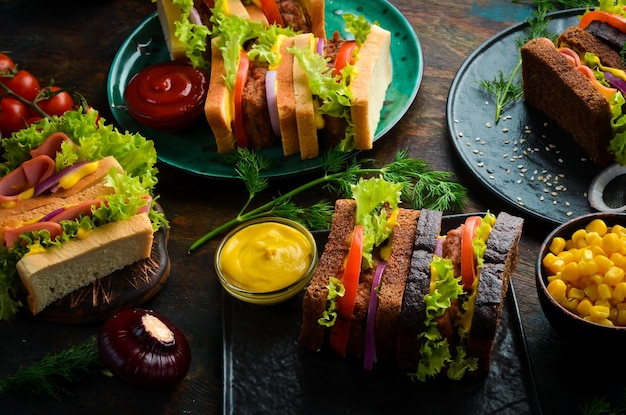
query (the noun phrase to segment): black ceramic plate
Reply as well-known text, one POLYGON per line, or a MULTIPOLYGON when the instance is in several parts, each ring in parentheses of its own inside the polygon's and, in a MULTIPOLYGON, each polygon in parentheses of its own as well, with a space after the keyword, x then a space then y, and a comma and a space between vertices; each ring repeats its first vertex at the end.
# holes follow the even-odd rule
MULTIPOLYGON (((505 201, 531 216, 557 224, 592 211, 587 200, 587 190, 592 179, 601 169, 587 159, 583 151, 571 140, 570 136, 544 115, 520 100, 506 108, 499 122, 495 124, 495 107, 493 97, 483 90, 478 83, 483 80, 494 80, 500 71, 507 76, 511 74, 519 61, 519 50, 515 42, 526 37, 527 23, 521 23, 500 33, 484 43, 468 57, 459 70, 451 86, 447 107, 447 118, 451 141, 456 152, 472 174, 486 187, 505 201)), ((549 31, 560 34, 567 28, 576 24, 583 10, 575 9, 550 15, 549 31)))
MULTIPOLYGON (((375 368, 371 373, 363 370, 361 361, 340 358, 329 352, 312 353, 300 349, 298 342, 302 316, 302 295, 277 306, 261 307, 239 301, 224 294, 224 336, 223 411, 225 415, 248 413, 267 414, 316 414, 443 413, 469 414, 498 413, 524 414, 537 412, 534 384, 528 370, 528 358, 514 291, 511 284, 505 303, 493 353, 491 370, 485 378, 454 381, 443 379, 425 383, 413 382, 404 374, 396 370, 375 368)), ((443 231, 454 228, 464 221, 467 215, 444 216, 443 231)), ((323 239, 317 242, 323 247, 323 239)))

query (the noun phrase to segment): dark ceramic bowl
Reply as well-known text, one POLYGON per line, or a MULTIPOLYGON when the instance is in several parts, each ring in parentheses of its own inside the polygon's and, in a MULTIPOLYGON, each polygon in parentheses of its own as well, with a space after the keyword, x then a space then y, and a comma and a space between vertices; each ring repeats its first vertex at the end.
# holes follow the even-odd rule
POLYGON ((536 263, 536 285, 538 295, 543 312, 551 325, 562 338, 572 341, 581 346, 588 343, 593 343, 598 347, 602 345, 621 347, 626 347, 626 326, 608 326, 588 321, 563 306, 553 298, 547 289, 548 281, 548 276, 542 262, 545 255, 549 253, 550 244, 555 237, 571 238, 572 233, 579 229, 583 228, 595 219, 602 219, 608 227, 619 224, 626 227, 626 213, 593 213, 575 218, 561 225, 549 234, 541 246, 536 263))

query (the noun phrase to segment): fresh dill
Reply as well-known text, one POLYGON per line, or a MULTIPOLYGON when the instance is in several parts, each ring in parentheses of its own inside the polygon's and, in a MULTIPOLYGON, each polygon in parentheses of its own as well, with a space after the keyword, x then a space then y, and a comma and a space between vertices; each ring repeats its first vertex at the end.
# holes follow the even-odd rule
POLYGON ((95 336, 92 336, 84 342, 55 354, 49 354, 29 366, 21 367, 13 374, 0 379, 0 394, 11 392, 26 392, 38 395, 47 395, 60 400, 62 396, 70 395, 69 385, 78 383, 87 375, 104 370, 104 366, 99 356, 95 336))
POLYGON ((297 187, 286 193, 274 197, 271 201, 253 209, 248 209, 253 199, 260 191, 265 189, 267 182, 261 178, 263 167, 267 167, 245 149, 240 149, 233 155, 237 174, 245 183, 249 193, 249 197, 243 208, 236 217, 210 231, 193 243, 187 251, 191 252, 218 235, 246 221, 257 218, 271 216, 280 216, 295 220, 314 230, 328 229, 332 221, 333 205, 327 201, 321 201, 307 207, 299 207, 293 201, 294 196, 313 188, 321 187, 339 197, 347 198, 351 196, 351 187, 363 176, 379 176, 390 182, 403 183, 402 200, 414 209, 428 208, 437 210, 458 212, 464 208, 467 201, 467 190, 461 185, 453 181, 452 173, 430 170, 424 161, 408 157, 407 151, 399 151, 392 162, 379 168, 363 166, 364 163, 371 164, 372 160, 357 160, 355 156, 334 150, 330 150, 322 156, 323 175, 297 187))
POLYGON ((579 407, 582 415, 622 415, 626 414, 626 389, 623 389, 622 398, 620 404, 611 403, 606 396, 594 396, 589 400, 585 399, 584 403, 579 407))

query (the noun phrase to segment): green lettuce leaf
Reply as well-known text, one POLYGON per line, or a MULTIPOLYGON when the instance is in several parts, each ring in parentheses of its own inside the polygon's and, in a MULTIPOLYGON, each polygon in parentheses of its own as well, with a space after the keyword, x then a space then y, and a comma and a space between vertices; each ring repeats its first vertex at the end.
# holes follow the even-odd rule
POLYGON ((357 208, 356 215, 356 224, 364 226, 363 254, 364 268, 369 268, 373 267, 373 261, 372 254, 374 247, 379 246, 389 239, 393 231, 395 224, 389 222, 390 216, 387 209, 393 210, 397 209, 401 198, 402 184, 389 182, 380 177, 366 179, 360 178, 358 182, 352 186, 352 196, 356 201, 357 208))
POLYGON ((423 332, 419 334, 420 342, 420 359, 417 371, 408 375, 412 378, 424 382, 427 378, 437 376, 448 363, 452 362, 452 355, 447 339, 443 338, 437 326, 437 318, 441 317, 451 305, 452 301, 464 293, 460 277, 455 278, 453 266, 451 261, 434 255, 431 265, 431 285, 434 281, 435 286, 431 293, 423 297, 426 304, 426 315, 423 332))
POLYGON ((345 296, 345 288, 341 281, 341 280, 333 276, 329 278, 329 283, 327 287, 329 291, 327 298, 327 307, 322 316, 318 321, 319 324, 328 327, 332 327, 336 321, 337 317, 337 298, 345 296))

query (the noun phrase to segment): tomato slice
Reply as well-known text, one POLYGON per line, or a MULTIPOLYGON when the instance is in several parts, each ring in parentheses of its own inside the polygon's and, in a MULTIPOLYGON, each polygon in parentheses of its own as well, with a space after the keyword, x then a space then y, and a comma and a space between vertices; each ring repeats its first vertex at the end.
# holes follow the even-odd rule
POLYGON ((281 27, 284 27, 284 22, 275 0, 260 0, 262 10, 270 25, 271 24, 275 24, 281 27))
POLYGON ((341 76, 341 70, 348 64, 352 62, 352 56, 356 43, 355 41, 345 41, 340 47, 335 61, 334 70, 334 76, 341 76))
POLYGON ((240 60, 236 77, 234 92, 234 134, 239 147, 248 148, 248 142, 243 121, 243 104, 242 100, 244 87, 247 79, 250 62, 246 52, 242 51, 240 55, 240 60))
POLYGON ((579 23, 580 28, 584 29, 593 21, 597 21, 601 22, 606 23, 619 30, 626 33, 626 18, 622 16, 615 14, 607 12, 601 11, 591 11, 584 14, 581 19, 579 23))
POLYGON ((476 233, 476 229, 480 226, 481 220, 480 216, 471 216, 466 220, 461 242, 461 268, 462 280, 465 290, 469 290, 472 286, 476 277, 476 260, 473 245, 473 239, 476 233))
POLYGON ((344 296, 337 299, 338 318, 331 330, 330 344, 332 349, 343 357, 344 355, 351 321, 356 298, 361 268, 364 231, 363 226, 360 225, 355 227, 349 252, 346 262, 342 280, 344 286, 345 292, 344 296))

